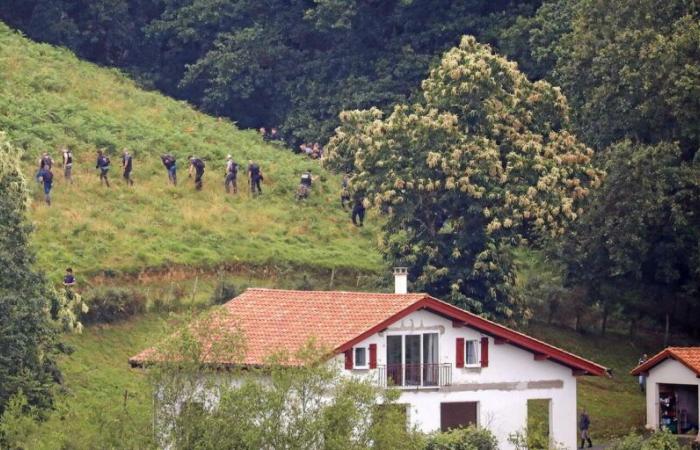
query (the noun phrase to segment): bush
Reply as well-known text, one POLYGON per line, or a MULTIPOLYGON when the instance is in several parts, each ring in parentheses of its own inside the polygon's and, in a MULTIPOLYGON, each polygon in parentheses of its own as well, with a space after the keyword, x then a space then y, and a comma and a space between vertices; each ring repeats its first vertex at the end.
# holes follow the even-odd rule
POLYGON ((146 299, 144 295, 132 289, 110 287, 97 289, 88 292, 85 296, 89 310, 81 316, 82 322, 86 324, 109 323, 125 319, 145 311, 146 299))
POLYGON ((498 444, 497 440, 489 430, 472 426, 468 426, 470 427, 451 430, 447 432, 438 432, 430 435, 426 446, 426 450, 498 450, 498 444))
POLYGON ((217 284, 213 293, 211 297, 211 304, 216 305, 224 304, 225 303, 237 296, 237 287, 232 283, 224 280, 220 280, 217 284))
POLYGON ((634 433, 631 433, 624 438, 614 442, 612 446, 609 447, 610 450, 681 450, 681 447, 676 437, 667 430, 663 430, 654 433, 647 439, 634 433))

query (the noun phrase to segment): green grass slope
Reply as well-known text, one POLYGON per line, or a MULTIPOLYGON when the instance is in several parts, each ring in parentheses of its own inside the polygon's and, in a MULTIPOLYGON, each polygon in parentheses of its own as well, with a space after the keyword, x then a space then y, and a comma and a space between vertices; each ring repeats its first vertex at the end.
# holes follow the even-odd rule
POLYGON ((39 186, 32 182, 35 198, 30 215, 37 228, 34 238, 42 268, 57 276, 69 264, 86 276, 105 271, 136 273, 144 269, 177 266, 204 268, 225 264, 259 265, 321 269, 334 268, 373 272, 381 268, 381 260, 373 244, 377 228, 370 223, 365 229, 355 229, 339 206, 340 178, 321 169, 318 164, 279 147, 263 143, 256 132, 238 130, 232 123, 202 114, 186 104, 143 89, 118 72, 81 61, 68 51, 29 41, 0 23, 0 131, 5 131, 16 146, 24 150, 27 177, 33 177, 38 156, 46 150, 59 162, 61 146, 67 145, 74 150, 74 185, 65 184, 61 168, 56 166, 52 208, 44 206, 39 186), (244 168, 239 175, 239 196, 225 196, 223 185, 225 156, 230 153, 243 167, 250 158, 258 162, 265 173, 264 195, 254 200, 248 196, 244 168), (186 157, 194 153, 207 159, 204 191, 196 192, 186 174, 186 157), (292 199, 301 172, 309 167, 319 179, 311 200, 301 206, 292 199), (112 160, 112 189, 101 188, 94 165, 96 148, 107 148, 112 160), (127 188, 120 178, 119 159, 122 148, 129 148, 134 156, 134 188, 127 188), (158 155, 169 151, 178 157, 179 186, 170 187, 158 155))

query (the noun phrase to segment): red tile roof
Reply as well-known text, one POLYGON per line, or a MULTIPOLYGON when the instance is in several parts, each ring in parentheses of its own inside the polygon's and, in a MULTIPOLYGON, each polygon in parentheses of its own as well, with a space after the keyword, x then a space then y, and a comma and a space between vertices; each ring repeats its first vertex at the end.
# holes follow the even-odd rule
MULTIPOLYGON (((416 310, 425 309, 471 327, 571 368, 579 374, 608 375, 608 370, 604 367, 521 333, 490 321, 424 294, 393 294, 329 291, 299 291, 264 289, 248 289, 244 293, 225 304, 219 314, 208 324, 202 338, 205 355, 204 362, 223 364, 264 365, 268 357, 281 351, 293 355, 312 338, 320 347, 329 349, 334 354, 342 352, 416 310), (238 359, 223 360, 219 354, 214 361, 206 357, 212 342, 221 341, 223 330, 238 329, 244 337, 245 355, 238 359)), ((147 363, 168 359, 158 355, 158 350, 152 347, 129 359, 131 366, 141 366, 147 363)), ((291 364, 300 362, 292 360, 291 364)))
POLYGON ((652 357, 631 371, 631 374, 635 376, 647 372, 655 366, 669 358, 676 360, 687 367, 699 377, 700 377, 700 347, 668 347, 652 357))

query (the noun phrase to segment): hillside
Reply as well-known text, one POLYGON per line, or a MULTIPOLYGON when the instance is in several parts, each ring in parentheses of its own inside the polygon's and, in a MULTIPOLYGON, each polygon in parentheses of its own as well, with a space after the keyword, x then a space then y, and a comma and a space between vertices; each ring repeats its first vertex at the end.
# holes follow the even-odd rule
POLYGON ((137 273, 147 269, 178 267, 205 269, 223 265, 298 268, 311 271, 334 268, 373 273, 382 267, 372 236, 378 231, 371 217, 365 229, 355 229, 339 206, 340 178, 321 169, 319 164, 277 146, 264 143, 254 131, 240 131, 230 122, 201 114, 188 105, 142 89, 118 71, 83 62, 67 50, 34 43, 0 23, 0 130, 6 132, 16 147, 24 149, 27 177, 34 176, 37 157, 46 150, 59 162, 61 148, 67 145, 74 151, 74 186, 64 183, 61 167, 56 167, 52 208, 44 206, 39 187, 34 182, 35 200, 31 208, 31 218, 36 227, 34 242, 42 268, 56 277, 69 264, 84 275, 137 273), (254 199, 249 196, 243 169, 239 175, 239 195, 226 197, 223 187, 225 156, 230 153, 244 167, 250 158, 259 163, 264 173, 263 196, 254 199), (195 153, 207 161, 203 192, 196 192, 186 174, 186 157, 195 153), (105 147, 112 160, 112 189, 101 188, 95 168, 95 150, 105 147), (309 167, 318 179, 311 199, 301 206, 292 199, 301 173, 309 167), (134 187, 128 189, 123 182, 118 162, 123 148, 129 148, 134 156, 134 187), (158 155, 169 152, 178 157, 179 186, 170 187, 158 155))

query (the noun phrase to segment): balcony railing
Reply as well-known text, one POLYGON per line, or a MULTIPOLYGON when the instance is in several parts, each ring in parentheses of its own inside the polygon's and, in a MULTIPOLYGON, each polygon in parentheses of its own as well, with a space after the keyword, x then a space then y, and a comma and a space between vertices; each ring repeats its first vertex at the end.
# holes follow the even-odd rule
POLYGON ((378 381, 381 387, 387 387, 414 388, 429 387, 437 387, 446 386, 451 384, 452 370, 452 364, 391 364, 384 366, 378 366, 378 381))

